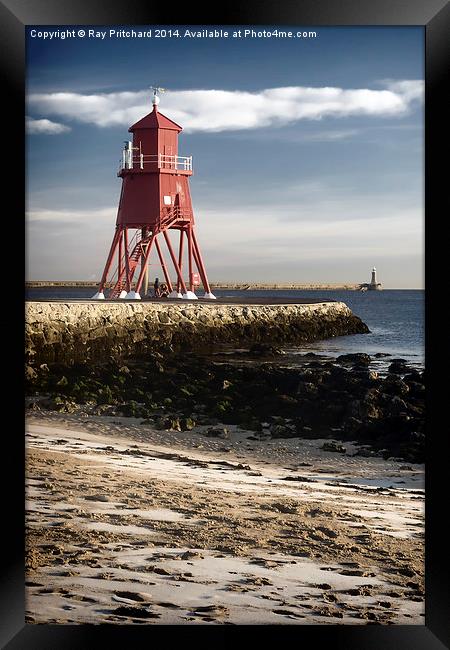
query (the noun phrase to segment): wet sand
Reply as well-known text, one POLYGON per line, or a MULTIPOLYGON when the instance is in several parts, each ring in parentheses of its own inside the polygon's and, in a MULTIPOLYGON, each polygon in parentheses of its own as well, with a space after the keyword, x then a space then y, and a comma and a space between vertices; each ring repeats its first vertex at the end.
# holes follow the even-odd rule
POLYGON ((187 432, 159 431, 135 418, 38 413, 27 418, 26 452, 27 480, 27 559, 26 606, 28 623, 212 624, 424 624, 424 477, 423 466, 374 457, 351 456, 357 448, 345 441, 346 455, 321 450, 324 440, 271 439, 230 426, 225 438, 207 438, 205 426, 187 432))

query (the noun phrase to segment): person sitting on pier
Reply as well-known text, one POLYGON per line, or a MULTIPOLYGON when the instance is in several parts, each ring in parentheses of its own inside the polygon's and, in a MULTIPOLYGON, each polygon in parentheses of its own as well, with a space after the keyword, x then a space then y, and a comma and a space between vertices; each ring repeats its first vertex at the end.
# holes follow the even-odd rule
POLYGON ((159 296, 162 298, 167 298, 169 294, 169 290, 166 284, 163 283, 160 288, 160 292, 159 296))

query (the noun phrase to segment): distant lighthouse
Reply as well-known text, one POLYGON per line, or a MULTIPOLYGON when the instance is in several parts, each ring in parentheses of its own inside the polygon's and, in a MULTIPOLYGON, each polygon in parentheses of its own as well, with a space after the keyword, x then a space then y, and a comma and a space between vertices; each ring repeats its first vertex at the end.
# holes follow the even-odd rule
POLYGON ((376 267, 372 267, 371 278, 371 282, 369 283, 364 283, 360 285, 360 290, 362 291, 373 290, 382 290, 382 284, 378 282, 377 283, 376 271, 376 267))

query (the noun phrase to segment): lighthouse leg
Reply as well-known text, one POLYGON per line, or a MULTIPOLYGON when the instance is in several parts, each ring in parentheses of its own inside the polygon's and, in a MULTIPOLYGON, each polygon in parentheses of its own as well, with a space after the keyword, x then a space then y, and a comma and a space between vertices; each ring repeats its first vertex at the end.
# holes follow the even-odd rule
POLYGON ((189 280, 189 288, 192 293, 194 291, 193 280, 193 253, 192 230, 192 226, 189 226, 187 231, 188 241, 188 258, 189 280))
MULTIPOLYGON (((119 283, 123 276, 124 272, 123 257, 124 257, 123 252, 123 237, 122 234, 119 238, 118 259, 118 283, 119 283)), ((125 298, 127 292, 123 290, 122 290, 119 295, 120 300, 121 299, 125 298)))
MULTIPOLYGON (((182 270, 183 258, 184 236, 184 230, 180 229, 179 251, 179 253, 178 263, 180 270, 182 270)), ((181 286, 179 280, 177 283, 177 292, 180 293, 180 290, 181 286)))
POLYGON ((127 295, 127 299, 134 299, 138 300, 141 298, 140 293, 141 286, 143 281, 149 257, 153 242, 154 236, 150 238, 150 239, 146 247, 144 258, 141 265, 140 273, 137 280, 135 291, 130 291, 127 295))
POLYGON ((187 232, 188 242, 188 261, 189 283, 189 289, 182 297, 185 299, 197 299, 197 297, 193 290, 193 268, 192 264, 193 252, 192 233, 192 229, 189 225, 187 232))
POLYGON ((91 298, 96 299, 104 299, 105 297, 103 291, 112 262, 117 246, 121 233, 121 229, 117 228, 114 235, 109 254, 106 262, 101 281, 98 290, 98 292, 91 298))
POLYGON ((122 275, 123 269, 122 259, 123 255, 123 237, 121 236, 120 235, 118 245, 119 243, 118 256, 118 278, 122 275))
POLYGON ((168 248, 171 259, 177 274, 178 280, 184 293, 183 294, 183 298, 187 293, 187 289, 183 279, 181 271, 176 259, 171 243, 166 230, 163 230, 163 234, 168 248))
POLYGON ((203 261, 198 244, 195 233, 194 229, 192 229, 192 234, 193 246, 197 265, 202 281, 205 291, 204 298, 209 299, 217 299, 211 291, 209 283, 207 277, 203 261))
POLYGON ((155 235, 155 244, 160 261, 161 266, 170 294, 173 290, 173 289, 169 274, 167 268, 157 237, 155 235))
POLYGON ((122 291, 121 296, 128 300, 133 299, 140 299, 140 295, 136 291, 132 291, 132 282, 135 271, 135 263, 131 267, 130 260, 130 253, 128 239, 128 230, 126 227, 124 231, 125 252, 125 256, 126 284, 125 283, 126 291, 125 296, 122 296, 122 291))
MULTIPOLYGON (((183 255, 184 235, 184 229, 180 228, 179 248, 178 265, 182 272, 183 255)), ((175 298, 182 298, 180 281, 177 278, 177 284, 176 291, 172 291, 170 297, 175 298)))
POLYGON ((125 228, 123 233, 124 237, 125 262, 126 282, 126 290, 128 294, 131 291, 130 272, 129 258, 128 237, 128 230, 129 229, 125 228))

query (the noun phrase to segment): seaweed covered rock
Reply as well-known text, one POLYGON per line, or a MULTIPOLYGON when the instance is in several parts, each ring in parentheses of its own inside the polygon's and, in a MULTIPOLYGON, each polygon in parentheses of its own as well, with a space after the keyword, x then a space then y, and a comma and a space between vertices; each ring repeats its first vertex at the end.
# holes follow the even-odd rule
POLYGON ((422 462, 424 458, 425 373, 410 369, 403 378, 393 372, 383 377, 366 366, 336 363, 332 360, 305 359, 301 367, 285 367, 265 359, 244 360, 238 355, 226 359, 182 353, 169 356, 150 356, 143 360, 135 357, 116 362, 112 359, 98 364, 48 364, 44 367, 36 366, 27 381, 30 403, 39 408, 69 412, 76 408, 88 408, 104 414, 116 412, 126 416, 150 419, 162 430, 189 431, 197 424, 209 426, 206 435, 225 438, 228 425, 237 425, 243 430, 262 432, 274 438, 336 438, 368 445, 378 454, 403 458, 409 462, 422 462), (45 397, 41 408, 37 396, 45 397))

